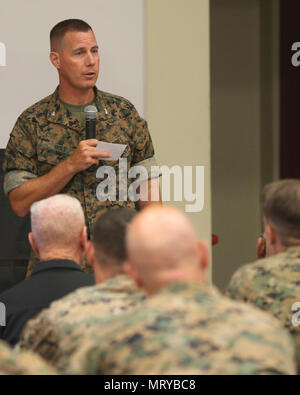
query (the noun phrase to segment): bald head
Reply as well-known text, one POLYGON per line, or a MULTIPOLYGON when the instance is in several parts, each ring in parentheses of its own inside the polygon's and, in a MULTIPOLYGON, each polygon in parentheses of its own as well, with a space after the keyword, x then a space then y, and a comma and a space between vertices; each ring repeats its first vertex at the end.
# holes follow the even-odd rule
POLYGON ((204 278, 204 270, 207 264, 207 259, 204 244, 198 242, 197 235, 191 223, 186 215, 180 211, 174 208, 152 206, 142 211, 132 222, 128 228, 126 242, 128 253, 129 262, 126 266, 139 285, 143 287, 148 293, 152 293, 167 283, 184 280, 197 280, 202 281, 204 278))
POLYGON ((67 195, 60 194, 34 203, 31 207, 31 222, 32 234, 36 245, 41 254, 46 251, 67 250, 76 250, 85 226, 84 214, 81 206, 78 200, 67 195))

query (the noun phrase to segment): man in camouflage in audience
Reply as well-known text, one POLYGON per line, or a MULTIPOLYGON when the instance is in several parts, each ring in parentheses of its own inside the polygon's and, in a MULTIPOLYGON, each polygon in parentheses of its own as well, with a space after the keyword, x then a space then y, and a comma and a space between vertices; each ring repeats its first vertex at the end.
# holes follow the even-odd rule
POLYGON ((142 211, 129 225, 127 235, 128 259, 124 268, 140 287, 144 288, 149 297, 145 303, 134 311, 109 320, 100 328, 83 341, 81 346, 71 359, 69 372, 92 374, 183 374, 192 372, 196 374, 295 374, 295 368, 293 343, 288 333, 276 319, 254 307, 227 299, 211 286, 205 285, 205 270, 209 264, 205 244, 197 242, 197 236, 191 224, 183 213, 171 208, 152 207, 142 211))
POLYGON ((0 375, 51 375, 55 374, 55 370, 51 367, 38 356, 32 353, 27 351, 23 352, 19 352, 10 348, 7 344, 0 340, 0 375))
MULTIPOLYGON (((300 323, 292 310, 294 304, 300 302, 300 180, 282 180, 266 185, 262 193, 261 205, 264 227, 265 258, 241 267, 233 276, 226 291, 227 295, 236 300, 240 300, 251 303, 275 316, 290 332, 295 343, 298 366, 300 372, 300 323)), ((259 256, 263 255, 261 246, 259 246, 259 256)), ((259 244, 263 241, 261 237, 259 244)))
MULTIPOLYGON (((97 42, 91 27, 84 21, 73 19, 59 22, 52 30, 50 34, 51 47, 50 60, 59 73, 59 85, 53 94, 43 99, 29 108, 20 115, 11 134, 4 156, 3 169, 5 173, 4 184, 5 193, 8 194, 12 208, 19 216, 25 216, 29 211, 32 203, 61 192, 75 197, 80 201, 85 213, 88 235, 91 236, 95 219, 108 209, 116 207, 135 207, 134 203, 127 198, 127 189, 133 180, 127 177, 126 171, 135 166, 143 166, 148 172, 149 177, 144 180, 148 184, 149 194, 153 185, 157 186, 155 178, 150 172, 151 166, 155 164, 153 145, 146 121, 141 118, 132 104, 124 98, 98 90, 96 86, 99 70, 99 58, 97 42), (108 199, 105 190, 97 189, 100 182, 104 180, 106 173, 96 178, 97 166, 112 166, 116 176, 116 194, 108 199), (111 143, 125 144, 126 148, 121 157, 128 162, 119 170, 119 161, 105 161, 112 155, 95 149, 99 140, 111 143), (97 116, 95 138, 86 139, 84 108, 88 105, 94 105, 98 111, 97 116), (125 173, 125 182, 119 182, 119 173, 125 173)), ((29 275, 36 261, 32 255, 28 270, 29 275)), ((141 209, 148 202, 140 200, 138 204, 141 209)), ((84 265, 86 272, 90 269, 89 265, 84 265)))
POLYGON ((130 277, 123 273, 123 264, 126 258, 125 243, 125 233, 127 225, 135 215, 135 210, 125 209, 111 210, 103 214, 96 222, 94 231, 93 242, 89 242, 88 251, 88 262, 94 266, 95 279, 98 286, 84 287, 56 302, 28 323, 18 346, 22 349, 30 349, 37 353, 62 372, 66 369, 70 358, 80 345, 83 339, 90 336, 89 331, 97 331, 107 317, 120 314, 135 307, 144 300, 145 296, 137 287, 130 277))

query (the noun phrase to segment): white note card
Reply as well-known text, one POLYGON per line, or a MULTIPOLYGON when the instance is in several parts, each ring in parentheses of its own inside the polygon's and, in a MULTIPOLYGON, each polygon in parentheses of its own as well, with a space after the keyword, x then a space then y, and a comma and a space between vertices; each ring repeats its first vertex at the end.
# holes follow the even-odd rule
POLYGON ((108 161, 115 161, 119 160, 119 159, 125 150, 126 148, 126 144, 119 144, 103 142, 100 141, 97 146, 95 150, 99 150, 110 153, 112 157, 108 158, 103 158, 103 160, 108 161))

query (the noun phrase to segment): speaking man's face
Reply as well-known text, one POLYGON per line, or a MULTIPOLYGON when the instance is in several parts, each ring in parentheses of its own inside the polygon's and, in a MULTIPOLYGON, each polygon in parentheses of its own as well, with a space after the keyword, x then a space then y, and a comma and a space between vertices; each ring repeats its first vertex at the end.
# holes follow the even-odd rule
POLYGON ((62 46, 59 53, 60 64, 59 67, 60 79, 64 84, 76 89, 89 89, 95 85, 98 77, 99 69, 99 62, 98 46, 93 32, 90 30, 87 32, 79 32, 71 31, 66 33, 62 41, 62 46))

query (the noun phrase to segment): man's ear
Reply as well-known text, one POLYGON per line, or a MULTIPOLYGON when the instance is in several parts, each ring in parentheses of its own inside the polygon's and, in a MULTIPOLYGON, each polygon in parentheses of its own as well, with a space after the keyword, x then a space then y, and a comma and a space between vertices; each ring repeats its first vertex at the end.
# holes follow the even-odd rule
POLYGON ((265 229, 266 237, 268 241, 271 246, 276 245, 277 239, 277 235, 275 230, 271 225, 267 224, 265 224, 265 229))
POLYGON ((56 52, 52 51, 51 53, 50 51, 50 60, 51 62, 58 71, 60 68, 60 56, 58 52, 56 52))
POLYGON ((81 249, 85 252, 86 252, 87 245, 88 241, 87 234, 87 228, 88 227, 84 226, 81 232, 80 237, 80 241, 79 239, 81 249))
POLYGON ((266 257, 266 245, 265 240, 263 236, 260 236, 257 241, 257 248, 256 246, 257 253, 257 257, 258 259, 262 259, 266 257))
POLYGON ((133 281, 137 284, 137 286, 141 288, 143 285, 143 283, 139 275, 134 267, 130 261, 125 261, 123 268, 124 272, 130 277, 134 280, 133 281))
POLYGON ((200 266, 203 272, 206 272, 209 266, 208 249, 208 248, 206 243, 202 241, 198 241, 198 245, 200 261, 199 260, 200 266))
POLYGON ((39 259, 40 257, 39 250, 34 239, 32 232, 31 231, 28 235, 28 239, 30 244, 32 248, 36 254, 39 259))
POLYGON ((95 252, 93 243, 91 241, 87 241, 86 248, 85 252, 86 250, 87 261, 89 265, 89 266, 94 267, 95 265, 95 252))

